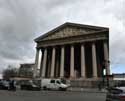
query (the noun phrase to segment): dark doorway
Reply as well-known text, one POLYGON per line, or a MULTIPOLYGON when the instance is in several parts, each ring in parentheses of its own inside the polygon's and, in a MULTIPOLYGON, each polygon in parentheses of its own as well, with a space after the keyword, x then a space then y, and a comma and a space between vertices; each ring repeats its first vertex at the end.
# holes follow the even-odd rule
POLYGON ((93 70, 92 67, 92 44, 90 43, 86 43, 85 46, 85 56, 86 70, 86 74, 87 78, 92 78, 93 71, 92 73, 93 70))
POLYGON ((79 78, 81 75, 81 45, 79 44, 75 44, 74 47, 74 69, 76 78, 79 78))
POLYGON ((70 45, 66 45, 65 47, 65 51, 64 64, 64 77, 69 78, 70 74, 70 45))

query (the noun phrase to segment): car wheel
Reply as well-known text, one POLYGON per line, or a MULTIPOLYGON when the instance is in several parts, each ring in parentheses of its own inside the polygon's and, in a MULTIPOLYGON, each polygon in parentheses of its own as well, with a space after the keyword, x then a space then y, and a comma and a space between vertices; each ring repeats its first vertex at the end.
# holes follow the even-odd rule
POLYGON ((59 91, 62 91, 64 89, 60 87, 59 86, 59 91))
POLYGON ((47 90, 47 87, 45 86, 44 85, 43 90, 47 90))

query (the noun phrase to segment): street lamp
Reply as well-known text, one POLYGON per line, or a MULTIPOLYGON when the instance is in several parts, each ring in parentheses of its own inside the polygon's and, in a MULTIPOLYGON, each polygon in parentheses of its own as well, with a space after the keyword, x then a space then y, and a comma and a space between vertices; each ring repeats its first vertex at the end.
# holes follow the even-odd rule
POLYGON ((104 87, 105 83, 106 83, 106 86, 109 87, 109 77, 108 70, 107 69, 110 63, 110 61, 108 60, 104 60, 102 65, 103 67, 102 71, 103 71, 102 75, 102 79, 103 85, 104 87), (105 70, 105 77, 104 74, 104 68, 105 70), (106 82, 105 81, 106 79, 106 82))
POLYGON ((109 76, 107 68, 109 68, 110 62, 109 60, 104 60, 105 62, 106 74, 107 86, 108 88, 109 86, 109 76))
POLYGON ((103 60, 102 65, 102 85, 104 88, 105 83, 104 70, 105 66, 105 62, 103 60))

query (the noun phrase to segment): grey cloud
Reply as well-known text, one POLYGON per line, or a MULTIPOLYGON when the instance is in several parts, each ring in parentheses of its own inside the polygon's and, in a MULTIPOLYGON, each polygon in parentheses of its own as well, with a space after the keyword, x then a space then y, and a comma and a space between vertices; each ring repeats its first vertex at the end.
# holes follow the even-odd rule
MULTIPOLYGON (((0 21, 0 47, 1 45, 0 52, 0 56, 2 61, 2 58, 5 64, 7 60, 14 60, 9 63, 14 62, 16 62, 15 63, 20 60, 21 61, 27 61, 24 59, 33 58, 34 54, 34 50, 33 39, 35 36, 36 31, 34 30, 37 30, 36 21, 33 16, 31 10, 28 10, 26 5, 25 6, 22 4, 26 4, 23 2, 20 2, 20 3, 15 0, 15 2, 6 0, 5 1, 3 0, 3 2, 0 2, 2 6, 1 8, 0 6, 0 16, 1 14, 0 21)), ((1 62, 0 65, 2 64, 1 62)))
POLYGON ((125 56, 124 51, 125 50, 123 46, 125 42, 124 39, 125 25, 123 25, 125 13, 124 14, 125 10, 124 10, 122 5, 125 5, 125 1, 121 0, 68 0, 0 0, 0 53, 0 58, 2 62, 0 64, 0 68, 8 64, 15 63, 15 64, 25 62, 29 62, 34 61, 35 53, 35 42, 32 40, 35 38, 57 26, 67 21, 75 22, 79 23, 96 25, 105 26, 110 28, 110 58, 112 63, 114 62, 124 63, 125 58, 123 57, 125 56), (122 41, 119 40, 123 40, 121 45, 117 44, 122 41), (120 52, 122 55, 117 54, 120 52))

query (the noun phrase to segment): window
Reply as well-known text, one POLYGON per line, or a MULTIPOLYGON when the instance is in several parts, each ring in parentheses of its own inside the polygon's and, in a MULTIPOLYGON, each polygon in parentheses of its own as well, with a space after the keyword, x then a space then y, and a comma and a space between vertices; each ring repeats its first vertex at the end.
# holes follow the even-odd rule
POLYGON ((57 84, 60 84, 60 81, 56 81, 57 84))
POLYGON ((55 80, 51 80, 50 83, 55 83, 55 80))

